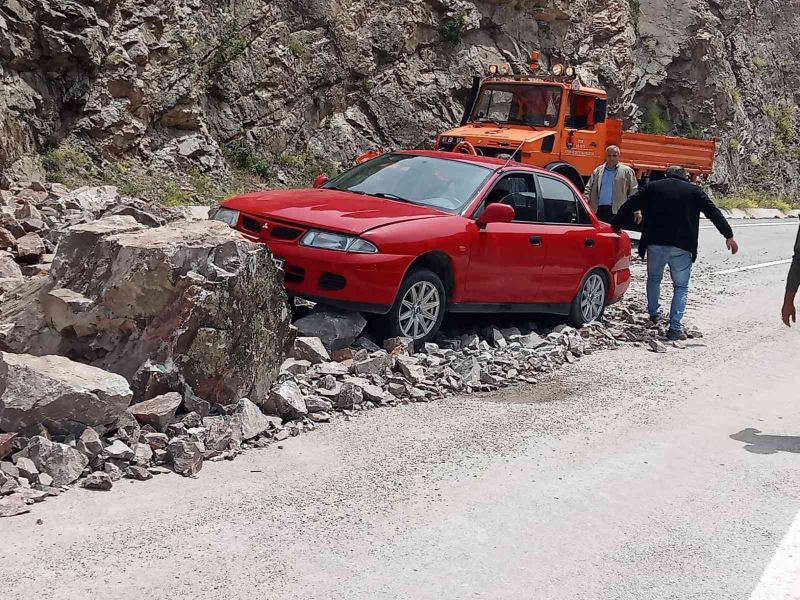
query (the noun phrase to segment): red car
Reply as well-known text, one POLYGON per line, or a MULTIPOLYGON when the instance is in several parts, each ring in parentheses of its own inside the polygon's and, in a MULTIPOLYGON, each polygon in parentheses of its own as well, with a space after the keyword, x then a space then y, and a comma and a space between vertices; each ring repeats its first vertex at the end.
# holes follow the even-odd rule
POLYGON ((384 316, 388 335, 412 337, 420 343, 434 338, 446 312, 554 313, 566 316, 576 327, 600 318, 606 305, 621 299, 629 284, 630 238, 596 219, 582 197, 566 178, 548 171, 498 159, 447 152, 413 150, 381 154, 312 189, 267 191, 237 196, 225 201, 215 217, 240 231, 248 239, 267 244, 285 272, 285 286, 289 294, 336 307, 384 316))

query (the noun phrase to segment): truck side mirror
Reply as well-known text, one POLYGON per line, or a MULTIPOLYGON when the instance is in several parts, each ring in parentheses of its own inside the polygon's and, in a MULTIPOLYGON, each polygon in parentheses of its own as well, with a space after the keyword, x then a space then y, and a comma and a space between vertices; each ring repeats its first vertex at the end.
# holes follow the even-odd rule
POLYGON ((479 229, 485 229, 489 223, 508 223, 513 221, 515 214, 514 208, 506 204, 496 203, 490 203, 484 210, 481 215, 477 218, 477 222, 479 229))
POLYGON ((316 177, 313 183, 313 188, 320 188, 329 182, 329 178, 326 174, 322 173, 316 177))

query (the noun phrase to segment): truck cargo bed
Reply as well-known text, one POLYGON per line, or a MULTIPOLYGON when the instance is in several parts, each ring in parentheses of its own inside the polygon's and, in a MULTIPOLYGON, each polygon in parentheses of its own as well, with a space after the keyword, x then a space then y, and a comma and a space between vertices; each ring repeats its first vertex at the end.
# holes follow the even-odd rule
POLYGON ((638 173, 663 172, 669 165, 681 165, 694 175, 709 175, 712 171, 715 153, 716 144, 715 140, 700 140, 630 132, 623 132, 621 142, 622 156, 625 163, 631 165, 638 173))

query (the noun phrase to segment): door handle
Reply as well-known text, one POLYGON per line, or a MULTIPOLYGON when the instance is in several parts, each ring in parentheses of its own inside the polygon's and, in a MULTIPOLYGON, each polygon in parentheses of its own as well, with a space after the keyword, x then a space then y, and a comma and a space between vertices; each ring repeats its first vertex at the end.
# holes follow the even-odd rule
POLYGON ((530 243, 533 245, 537 246, 541 245, 541 237, 537 235, 534 235, 529 238, 530 243))
POLYGON ((585 246, 588 247, 593 247, 595 244, 595 240, 592 238, 586 238, 584 241, 585 246))

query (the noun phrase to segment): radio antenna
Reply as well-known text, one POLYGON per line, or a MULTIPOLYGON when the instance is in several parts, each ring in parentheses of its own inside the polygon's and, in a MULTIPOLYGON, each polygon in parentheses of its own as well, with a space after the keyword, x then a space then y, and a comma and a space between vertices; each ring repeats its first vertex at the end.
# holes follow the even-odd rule
POLYGON ((509 157, 505 164, 503 165, 502 169, 505 169, 512 160, 514 160, 514 155, 521 151, 522 147, 527 143, 533 141, 539 137, 538 134, 523 140, 517 148, 509 157))

